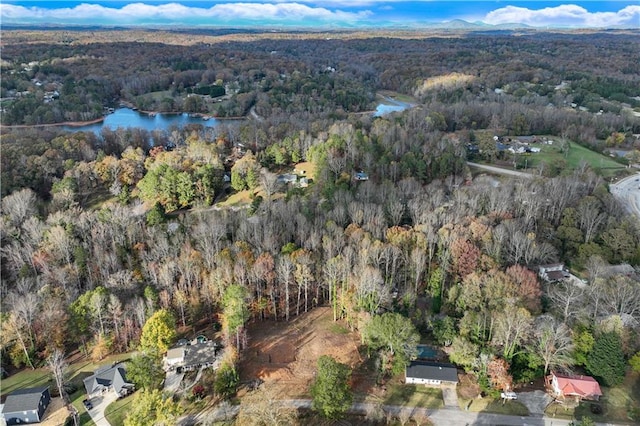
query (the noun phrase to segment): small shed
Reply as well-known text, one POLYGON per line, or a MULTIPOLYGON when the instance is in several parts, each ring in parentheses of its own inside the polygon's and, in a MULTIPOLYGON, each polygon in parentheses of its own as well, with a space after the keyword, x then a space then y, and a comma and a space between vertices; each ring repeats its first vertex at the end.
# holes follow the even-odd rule
POLYGON ((15 425, 33 423, 39 423, 43 420, 45 412, 51 400, 50 392, 48 387, 42 387, 40 388, 30 388, 17 390, 8 395, 2 410, 2 415, 7 425, 15 425))

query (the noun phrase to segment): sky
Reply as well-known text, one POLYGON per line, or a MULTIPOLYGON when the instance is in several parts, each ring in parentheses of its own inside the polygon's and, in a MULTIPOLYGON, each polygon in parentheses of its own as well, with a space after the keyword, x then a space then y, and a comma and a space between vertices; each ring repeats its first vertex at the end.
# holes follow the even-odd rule
POLYGON ((412 1, 396 0, 211 0, 186 1, 180 0, 167 1, 155 0, 123 1, 95 0, 73 1, 0 0, 0 25, 22 24, 33 25, 95 25, 118 26, 227 27, 316 28, 320 29, 402 27, 418 28, 458 19, 492 25, 509 24, 521 24, 538 27, 581 28, 640 28, 640 0, 614 1, 601 0, 583 1, 522 1, 416 0, 412 1))

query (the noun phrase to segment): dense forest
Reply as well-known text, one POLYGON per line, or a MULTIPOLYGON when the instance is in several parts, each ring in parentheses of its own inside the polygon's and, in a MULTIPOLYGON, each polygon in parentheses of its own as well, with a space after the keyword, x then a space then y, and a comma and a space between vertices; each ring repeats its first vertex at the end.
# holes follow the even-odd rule
POLYGON ((385 37, 360 39, 341 34, 325 38, 229 40, 215 42, 214 35, 187 47, 157 42, 26 43, 15 33, 3 34, 2 59, 2 285, 2 364, 37 367, 57 348, 81 348, 96 355, 136 348, 145 324, 156 311, 170 310, 182 327, 205 318, 223 322, 231 344, 242 350, 244 325, 247 320, 286 321, 320 305, 331 305, 334 317, 361 331, 383 312, 398 312, 410 319, 423 338, 448 348, 451 361, 473 373, 487 389, 504 387, 504 378, 489 367, 504 363, 510 381, 526 382, 557 368, 584 370, 610 386, 621 382, 626 364, 612 372, 595 356, 608 349, 626 360, 638 359, 640 308, 640 225, 613 196, 601 171, 586 165, 546 170, 534 179, 475 176, 467 165, 471 146, 479 146, 482 160, 495 160, 495 142, 480 135, 547 135, 572 141, 600 153, 607 148, 639 149, 640 118, 633 114, 640 104, 640 44, 637 34, 615 33, 460 34, 454 37, 385 37), (153 132, 133 128, 69 134, 56 127, 6 127, 95 119, 124 100, 144 110, 201 112, 221 116, 248 116, 247 120, 206 129, 200 126, 153 132), (406 96, 416 107, 384 117, 371 116, 382 90, 406 96), (547 283, 536 274, 539 265, 561 262, 588 284, 547 283), (277 177, 304 162, 314 165, 306 188, 283 183, 277 177), (248 194, 245 208, 229 208, 217 203, 242 190, 248 194), (233 322, 229 308, 239 299, 248 312, 233 322), (354 179, 355 172, 366 173, 368 179, 354 179))

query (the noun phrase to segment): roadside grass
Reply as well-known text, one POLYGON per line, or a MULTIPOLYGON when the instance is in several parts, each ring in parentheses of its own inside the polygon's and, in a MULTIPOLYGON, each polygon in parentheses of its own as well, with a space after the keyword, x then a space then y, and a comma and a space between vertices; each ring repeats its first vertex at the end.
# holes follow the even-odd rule
POLYGON ((515 400, 504 401, 501 399, 495 399, 488 397, 483 398, 475 398, 470 400, 466 399, 459 399, 459 405, 461 409, 476 412, 486 412, 509 415, 522 416, 528 416, 529 412, 525 405, 515 400))
POLYGON ((133 401, 133 396, 127 396, 127 397, 117 400, 107 406, 105 410, 105 417, 109 423, 113 426, 122 426, 133 401))
POLYGON ((441 389, 437 388, 431 388, 423 386, 412 385, 401 383, 395 383, 395 381, 387 384, 387 392, 383 403, 386 405, 398 405, 412 407, 416 407, 436 409, 445 407, 441 389))
POLYGON ((563 405, 556 403, 551 403, 545 410, 545 415, 549 417, 567 420, 573 420, 575 415, 575 409, 571 407, 564 407, 563 405))

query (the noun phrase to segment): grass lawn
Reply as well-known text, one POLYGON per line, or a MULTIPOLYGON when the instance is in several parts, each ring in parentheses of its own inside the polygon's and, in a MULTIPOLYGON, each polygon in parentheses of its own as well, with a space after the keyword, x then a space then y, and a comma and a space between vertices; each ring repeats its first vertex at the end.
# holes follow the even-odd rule
POLYGON ((219 203, 220 206, 225 206, 229 207, 236 206, 242 206, 251 204, 252 200, 250 194, 251 196, 251 190, 244 190, 242 191, 236 192, 232 194, 225 200, 219 203))
POLYGON ((387 386, 388 388, 386 396, 383 403, 386 405, 397 405, 413 407, 430 408, 435 409, 444 407, 442 392, 439 388, 431 388, 423 386, 412 385, 401 383, 394 383, 390 382, 387 386))
POLYGON ((70 396, 71 401, 73 406, 77 409, 80 416, 79 420, 79 424, 91 426, 95 424, 88 413, 82 402, 86 397, 85 390, 83 386, 81 380, 77 391, 70 396))
POLYGON ((536 168, 542 163, 550 166, 556 163, 561 163, 566 162, 568 172, 572 171, 580 167, 582 163, 586 163, 594 170, 599 170, 603 176, 612 176, 625 169, 624 166, 616 162, 611 158, 582 146, 573 142, 569 142, 570 146, 567 156, 561 152, 560 142, 553 145, 540 145, 541 152, 532 154, 528 156, 527 165, 528 168, 536 168))
POLYGON ((505 401, 501 399, 495 399, 486 397, 481 399, 475 398, 471 400, 459 399, 459 404, 462 410, 468 409, 469 411, 476 412, 487 412, 501 414, 523 416, 529 416, 529 410, 520 402, 511 400, 505 401))
MULTIPOLYGON (((70 383, 75 384, 76 390, 70 397, 72 403, 80 414, 80 424, 90 426, 94 424, 83 405, 82 401, 86 396, 83 383, 83 379, 90 375, 101 366, 110 365, 114 362, 127 359, 131 356, 130 352, 125 354, 111 355, 101 361, 96 363, 87 358, 81 360, 70 365, 68 371, 70 383)), ((3 396, 17 389, 44 386, 49 385, 52 392, 55 385, 51 377, 51 373, 45 368, 40 368, 35 370, 25 369, 2 380, 0 384, 0 391, 3 396)))
POLYGON ((124 420, 131 406, 131 404, 134 398, 133 396, 128 396, 128 397, 117 400, 110 404, 105 410, 105 417, 109 423, 113 426, 120 426, 124 424, 124 420))
POLYGON ((303 162, 296 164, 294 167, 295 172, 300 176, 304 176, 312 180, 315 178, 315 166, 313 163, 309 162, 303 162))
POLYGON ((45 368, 41 368, 36 370, 26 369, 5 378, 0 381, 0 394, 5 395, 18 389, 26 388, 39 387, 49 385, 53 385, 53 381, 51 377, 51 373, 45 368))

